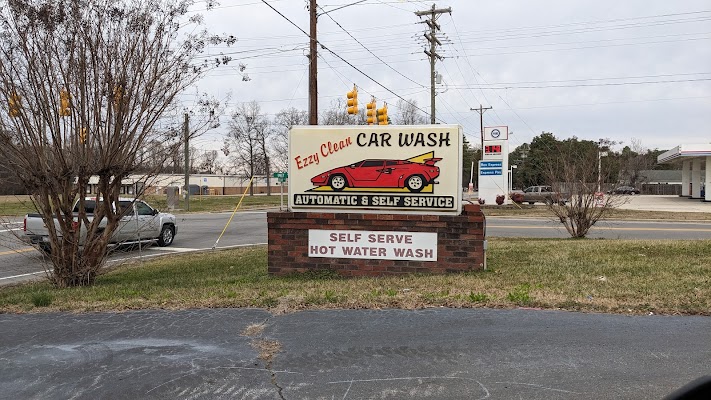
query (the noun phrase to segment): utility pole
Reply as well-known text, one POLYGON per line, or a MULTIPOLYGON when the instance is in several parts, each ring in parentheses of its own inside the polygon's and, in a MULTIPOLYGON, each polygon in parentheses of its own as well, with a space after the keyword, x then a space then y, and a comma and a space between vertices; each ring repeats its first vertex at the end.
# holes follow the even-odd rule
POLYGON ((310 0, 309 6, 310 18, 310 39, 309 62, 309 125, 318 125, 317 86, 317 5, 316 0, 310 0))
POLYGON ((419 17, 427 16, 430 18, 425 21, 430 29, 429 33, 425 33, 424 36, 430 44, 429 50, 424 50, 424 52, 430 59, 431 104, 431 124, 436 124, 435 109, 435 63, 437 59, 442 60, 444 58, 436 53, 436 46, 442 44, 436 36, 436 32, 440 30, 440 26, 436 21, 440 14, 447 13, 451 14, 451 7, 444 9, 437 9, 434 3, 430 10, 414 12, 419 17))
POLYGON ((616 143, 609 140, 610 139, 605 139, 601 138, 598 142, 598 179, 597 192, 600 193, 602 192, 602 169, 601 171, 602 165, 601 161, 602 157, 608 156, 608 152, 611 146, 616 143))
POLYGON ((478 109, 472 108, 469 110, 473 111, 477 111, 480 115, 480 134, 482 158, 483 158, 484 151, 483 140, 484 136, 483 125, 483 113, 487 110, 492 109, 492 107, 483 107, 480 103, 480 107, 478 109))
POLYGON ((189 212, 190 206, 189 202, 190 194, 189 178, 190 174, 189 167, 190 167, 189 156, 189 114, 185 112, 184 117, 183 130, 185 146, 184 147, 184 157, 185 169, 184 173, 185 189, 185 210, 189 212))

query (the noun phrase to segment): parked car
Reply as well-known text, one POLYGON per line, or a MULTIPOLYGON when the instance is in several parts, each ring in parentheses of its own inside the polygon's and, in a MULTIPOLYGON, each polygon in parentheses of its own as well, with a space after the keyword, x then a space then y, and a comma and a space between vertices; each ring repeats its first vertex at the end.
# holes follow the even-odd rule
MULTIPOLYGON (((553 190, 551 186, 531 186, 524 189, 523 193, 522 202, 527 202, 530 204, 534 204, 537 202, 542 202, 547 204, 551 204, 555 203, 563 205, 570 200, 570 194, 568 193, 557 192, 553 190)), ((522 197, 516 196, 520 199, 522 197)))
MULTIPOLYGON (((168 246, 172 244, 177 231, 176 217, 171 214, 160 212, 143 201, 126 198, 119 198, 119 205, 122 216, 109 242, 113 244, 119 244, 134 243, 146 241, 155 241, 160 246, 168 246)), ((40 214, 26 214, 24 221, 25 240, 36 245, 45 252, 49 252, 49 232, 40 214)), ((96 202, 95 198, 87 198, 84 202, 88 220, 92 220, 96 202)), ((81 223, 80 241, 86 237, 86 226, 81 223)), ((73 209, 76 221, 79 209, 78 201, 73 209)), ((106 225, 105 217, 100 223, 100 229, 106 225)), ((59 229, 57 233, 61 235, 59 229)))
POLYGON ((343 191, 346 187, 355 188, 406 188, 412 192, 420 192, 429 184, 433 184, 440 173, 440 168, 434 165, 442 158, 430 158, 421 163, 404 160, 368 159, 348 165, 335 168, 317 175, 310 180, 314 186, 329 186, 335 191, 343 191))
POLYGON ((621 186, 609 191, 607 191, 607 194, 627 194, 631 195, 640 194, 640 190, 630 186, 621 186))

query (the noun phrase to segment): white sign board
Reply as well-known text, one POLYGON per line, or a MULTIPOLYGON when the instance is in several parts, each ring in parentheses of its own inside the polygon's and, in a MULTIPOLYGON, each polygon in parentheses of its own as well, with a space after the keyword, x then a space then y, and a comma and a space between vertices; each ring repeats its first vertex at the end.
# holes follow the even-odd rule
POLYGON ((437 232, 365 231, 340 230, 309 230, 308 257, 322 257, 372 259, 429 261, 437 261, 437 232))
POLYGON ((508 126, 495 126, 493 127, 484 127, 484 136, 483 141, 503 140, 508 140, 508 126))
POLYGON ((289 136, 289 209, 296 211, 318 211, 431 214, 460 214, 462 190, 462 128, 458 125, 392 125, 378 126, 359 125, 355 126, 298 126, 291 128, 289 136))
POLYGON ((478 198, 484 200, 485 204, 496 204, 496 198, 503 195, 505 198, 504 202, 508 202, 509 182, 510 178, 509 173, 508 154, 509 156, 508 141, 508 127, 504 126, 484 127, 484 150, 482 159, 479 163, 478 186, 478 198))

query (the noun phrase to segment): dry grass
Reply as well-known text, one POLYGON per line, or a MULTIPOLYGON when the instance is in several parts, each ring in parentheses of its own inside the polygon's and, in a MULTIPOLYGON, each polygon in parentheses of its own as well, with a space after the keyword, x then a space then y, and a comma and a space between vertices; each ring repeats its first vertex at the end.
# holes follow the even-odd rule
POLYGON ((281 344, 277 341, 263 339, 259 339, 252 342, 252 346, 259 352, 259 359, 263 360, 266 364, 266 368, 269 369, 274 356, 281 351, 281 344))
POLYGON ((245 328, 241 334, 243 336, 249 337, 253 337, 260 336, 263 332, 265 328, 265 324, 252 324, 245 328))
POLYGON ((426 307, 531 307, 617 313, 692 314, 711 315, 711 240, 685 241, 492 239, 488 255, 489 271, 447 275, 414 275, 351 279, 342 279, 326 271, 290 277, 272 277, 266 274, 266 251, 265 247, 193 254, 153 261, 140 266, 120 268, 99 278, 95 286, 56 290, 44 282, 0 289, 0 311, 11 312, 127 310, 149 308, 262 307, 279 314, 312 308, 397 308, 414 309, 426 307))

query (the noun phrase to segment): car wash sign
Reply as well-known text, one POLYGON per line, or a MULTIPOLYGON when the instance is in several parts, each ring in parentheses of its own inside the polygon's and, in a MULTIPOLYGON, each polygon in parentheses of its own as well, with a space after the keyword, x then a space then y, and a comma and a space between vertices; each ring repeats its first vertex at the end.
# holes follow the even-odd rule
POLYGON ((377 126, 359 125, 355 126, 297 126, 291 129, 289 137, 289 209, 296 211, 317 210, 321 211, 391 213, 431 213, 459 214, 461 210, 462 180, 462 131, 459 125, 423 125, 403 126, 395 125, 377 126))

